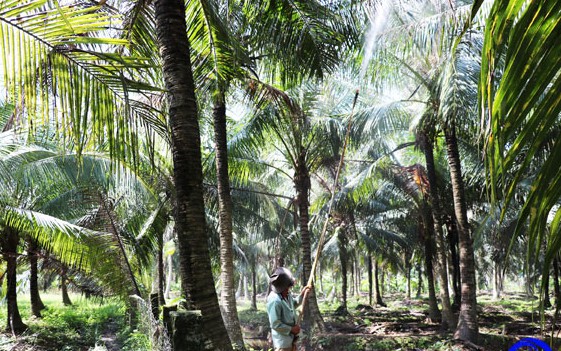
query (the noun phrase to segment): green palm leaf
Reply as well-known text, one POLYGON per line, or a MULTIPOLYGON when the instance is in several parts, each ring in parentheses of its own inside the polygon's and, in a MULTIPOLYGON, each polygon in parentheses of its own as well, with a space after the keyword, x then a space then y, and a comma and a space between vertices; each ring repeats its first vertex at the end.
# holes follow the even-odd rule
MULTIPOLYGON (((151 70, 150 61, 142 57, 126 56, 122 53, 128 42, 123 39, 110 37, 110 28, 121 22, 116 15, 100 11, 98 7, 60 6, 57 1, 5 1, 0 4, 0 34, 3 38, 0 47, 2 51, 1 68, 7 90, 20 109, 26 108, 27 120, 54 125, 59 135, 70 136, 78 155, 91 143, 109 140, 110 153, 123 158, 131 158, 137 148, 136 131, 139 123, 147 118, 152 122, 160 120, 156 111, 146 105, 131 103, 133 95, 159 90, 137 79, 142 71, 151 70), (137 120, 137 124, 128 122, 131 117, 137 120)), ((154 129, 158 131, 163 129, 161 121, 154 129)))
MULTIPOLYGON (((538 2, 511 1, 507 2, 495 2, 486 24, 485 41, 482 58, 482 68, 479 94, 484 113, 482 117, 487 133, 487 152, 486 159, 494 203, 504 200, 503 217, 519 186, 527 179, 528 174, 535 175, 520 216, 516 234, 522 233, 524 223, 529 220, 529 258, 541 250, 543 241, 547 242, 544 265, 548 268, 561 247, 559 222, 561 215, 556 207, 561 196, 558 165, 561 160, 561 144, 556 140, 552 144, 548 141, 558 126, 561 109, 561 82, 557 73, 561 68, 561 50, 556 43, 561 33, 561 5, 557 2, 538 2), (548 234, 548 219, 552 214, 551 229, 548 234), (536 155, 545 154, 545 161, 536 155)), ((544 280, 549 270, 545 269, 544 280)))

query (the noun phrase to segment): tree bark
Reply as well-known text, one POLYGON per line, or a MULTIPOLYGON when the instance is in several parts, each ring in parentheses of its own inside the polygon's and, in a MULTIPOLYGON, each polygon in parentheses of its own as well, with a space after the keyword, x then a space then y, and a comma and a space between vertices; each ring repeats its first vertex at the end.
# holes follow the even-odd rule
POLYGON ((411 298, 411 271, 412 267, 410 257, 411 259, 411 254, 409 251, 405 251, 405 258, 404 256, 406 275, 407 282, 406 293, 407 299, 410 300, 411 298))
POLYGON ((251 298, 250 299, 249 285, 250 283, 248 277, 245 275, 243 275, 244 297, 245 300, 249 301, 251 298))
POLYGON ((423 238, 425 253, 425 272, 427 279, 429 298, 429 317, 433 322, 441 319, 441 316, 436 297, 434 278, 433 262, 435 247, 432 235, 433 228, 431 215, 427 211, 426 209, 423 209, 423 225, 421 229, 423 233, 423 238))
POLYGON ((257 284, 256 263, 256 259, 253 259, 251 268, 252 280, 252 286, 251 305, 251 309, 253 310, 257 310, 257 284))
POLYGON ((423 135, 422 146, 424 153, 427 170, 427 175, 429 183, 429 187, 430 207, 432 211, 437 253, 437 269, 440 285, 440 294, 442 310, 442 326, 446 331, 454 325, 454 317, 452 312, 448 287, 447 257, 443 231, 443 217, 440 202, 440 197, 438 193, 438 184, 434 158, 433 143, 427 135, 423 135))
POLYGON ((544 286, 544 290, 543 307, 545 308, 549 308, 552 306, 551 301, 549 295, 549 280, 550 275, 548 274, 546 274, 545 278, 544 276, 545 281, 544 286))
POLYGON ((423 289, 423 282, 422 277, 421 264, 417 264, 417 268, 416 266, 418 277, 418 283, 416 295, 416 298, 419 299, 421 298, 421 294, 423 289))
POLYGON ((66 306, 71 306, 72 304, 68 292, 67 282, 67 278, 64 270, 61 275, 60 278, 61 284, 61 288, 63 304, 66 306))
POLYGON ((368 275, 369 295, 369 305, 372 306, 373 288, 373 275, 372 256, 370 252, 368 254, 368 275))
MULTIPOLYGON (((294 184, 296 189, 299 217, 299 224, 301 237, 303 270, 302 278, 303 286, 306 285, 312 269, 311 250, 311 240, 309 228, 309 196, 311 185, 310 175, 306 165, 306 154, 304 149, 298 156, 295 169, 294 184)), ((319 331, 325 331, 325 326, 317 302, 316 295, 313 289, 308 294, 308 300, 304 308, 304 312, 303 327, 309 330, 309 327, 312 326, 319 331)))
POLYGON ((379 268, 377 260, 374 260, 374 274, 375 288, 376 300, 376 304, 384 307, 388 307, 387 306, 383 301, 380 289, 379 272, 379 268))
POLYGON ((338 246, 342 277, 341 281, 342 303, 340 307, 341 312, 347 314, 347 301, 348 279, 348 265, 347 244, 347 235, 345 227, 339 227, 337 231, 338 246))
POLYGON ((37 245, 35 241, 31 239, 27 239, 28 247, 28 256, 30 267, 30 299, 32 315, 38 318, 41 318, 41 310, 45 309, 45 306, 40 298, 38 280, 38 258, 37 245))
POLYGON ((459 240, 460 258, 461 292, 461 304, 458 324, 454 336, 455 338, 476 343, 478 338, 478 330, 476 286, 475 263, 473 245, 467 215, 467 208, 462 177, 460 159, 454 122, 451 120, 445 129, 445 135, 452 187, 454 205, 454 209, 456 217, 459 240))
POLYGON ((167 271, 165 287, 164 296, 165 299, 170 299, 171 285, 173 281, 173 257, 174 256, 170 255, 167 258, 167 271))
POLYGON ((19 237, 18 232, 9 228, 4 228, 4 234, 3 247, 4 251, 3 255, 7 265, 6 275, 7 279, 7 287, 6 296, 8 313, 7 314, 7 325, 6 330, 14 334, 20 334, 27 330, 27 325, 23 323, 18 307, 17 298, 17 248, 19 241, 19 237))
POLYGON ((493 287, 493 299, 497 300, 501 298, 503 287, 503 283, 504 279, 502 265, 497 261, 493 261, 494 284, 493 287))
POLYGON ((165 299, 164 285, 165 281, 164 266, 164 245, 163 232, 158 234, 158 247, 157 268, 158 272, 157 276, 158 294, 158 302, 159 306, 163 306, 166 304, 165 299))
POLYGON ((356 258, 352 261, 354 262, 355 282, 355 296, 360 299, 361 293, 361 289, 360 291, 361 285, 361 273, 360 266, 358 258, 356 258))
POLYGON ((176 189, 175 221, 180 261, 181 287, 188 308, 201 310, 206 337, 212 342, 214 350, 233 350, 220 310, 211 268, 202 189, 202 171, 198 114, 191 63, 189 43, 186 30, 185 5, 183 0, 156 0, 154 4, 158 44, 163 65, 163 73, 168 100, 173 160, 173 177, 176 189))
POLYGON ((225 93, 221 90, 218 95, 214 100, 213 116, 215 144, 218 198, 219 210, 220 261, 221 265, 221 279, 222 283, 221 296, 221 300, 224 322, 230 338, 237 348, 241 348, 244 346, 240 323, 238 317, 235 295, 233 256, 232 215, 233 211, 228 170, 227 131, 225 93))
MULTIPOLYGON (((458 251, 458 239, 457 226, 451 220, 447 220, 446 223, 448 231, 447 239, 449 244, 450 252, 450 257, 451 263, 450 267, 452 271, 452 283, 454 295, 454 302, 453 300, 452 308, 457 312, 459 311, 461 304, 461 288, 460 265, 460 261, 458 251)), ((452 214, 452 217, 455 218, 455 215, 452 214)))

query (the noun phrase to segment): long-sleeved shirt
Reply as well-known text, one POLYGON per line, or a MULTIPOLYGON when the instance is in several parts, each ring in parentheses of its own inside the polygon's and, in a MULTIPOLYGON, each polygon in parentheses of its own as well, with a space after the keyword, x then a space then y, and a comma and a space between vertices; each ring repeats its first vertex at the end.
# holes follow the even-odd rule
POLYGON ((267 310, 270 324, 273 343, 275 348, 291 348, 294 336, 290 332, 292 327, 296 325, 297 313, 296 309, 301 303, 302 296, 300 295, 296 298, 290 294, 284 299, 281 294, 272 291, 269 295, 267 301, 267 310))

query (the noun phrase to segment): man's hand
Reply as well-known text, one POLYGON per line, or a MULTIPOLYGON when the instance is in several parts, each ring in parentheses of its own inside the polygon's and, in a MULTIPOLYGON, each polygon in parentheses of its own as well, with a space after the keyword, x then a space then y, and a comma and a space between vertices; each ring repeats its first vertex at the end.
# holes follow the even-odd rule
POLYGON ((302 328, 298 325, 296 325, 292 327, 290 333, 296 335, 300 333, 301 329, 302 328))
POLYGON ((300 294, 301 296, 305 296, 303 295, 308 291, 309 294, 309 291, 313 289, 313 286, 312 285, 308 285, 306 286, 302 289, 302 290, 300 294))

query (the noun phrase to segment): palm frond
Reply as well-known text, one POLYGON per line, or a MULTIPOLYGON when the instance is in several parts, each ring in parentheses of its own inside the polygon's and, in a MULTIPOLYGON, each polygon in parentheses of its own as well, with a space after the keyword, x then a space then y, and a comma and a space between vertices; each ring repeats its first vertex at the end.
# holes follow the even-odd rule
POLYGON ((351 16, 345 16, 341 13, 337 14, 330 8, 317 1, 285 0, 261 0, 259 1, 245 1, 245 7, 250 23, 259 23, 251 27, 251 31, 248 36, 250 46, 256 48, 255 55, 262 55, 263 61, 262 69, 266 70, 267 80, 273 82, 279 81, 284 86, 290 86, 291 82, 299 81, 307 77, 322 77, 333 70, 339 62, 340 47, 351 37, 356 37, 356 33, 351 30, 354 26, 349 25, 353 20, 351 16))
POLYGON ((536 164, 535 156, 540 153, 558 123, 561 110, 561 81, 557 75, 561 65, 561 50, 555 43, 561 32, 561 5, 557 2, 536 2, 512 1, 494 3, 486 25, 479 93, 483 111, 482 123, 486 128, 486 159, 491 187, 491 193, 494 204, 504 200, 504 209, 512 201, 519 185, 530 171, 536 174, 520 215, 516 234, 521 233, 524 224, 529 220, 529 256, 541 250, 543 241, 548 235, 544 265, 548 268, 561 247, 559 236, 559 223, 561 215, 557 207, 561 194, 561 178, 557 167, 561 159, 561 143, 556 141, 546 153, 545 160, 536 164), (509 171, 514 165, 518 169, 510 180, 509 171), (551 234, 547 235, 549 218, 552 213, 551 234))
MULTIPOLYGON (((137 72, 150 69, 150 62, 143 57, 125 56, 118 51, 129 43, 125 40, 108 36, 119 22, 119 18, 91 7, 67 6, 55 6, 56 2, 42 1, 4 1, 0 6, 0 33, 3 39, 1 46, 2 53, 1 66, 6 88, 13 100, 25 107, 29 124, 33 119, 36 125, 41 123, 53 125, 59 134, 70 138, 79 155, 88 143, 109 140, 110 152, 117 157, 132 159, 137 146, 137 124, 128 122, 131 117, 139 124, 145 117, 154 115, 155 111, 145 105, 131 103, 133 95, 154 92, 160 90, 139 80, 137 72)), ((160 121, 155 116, 152 120, 160 121)))
POLYGON ((108 244, 105 240, 107 237, 107 233, 93 231, 47 215, 38 212, 7 206, 3 207, 1 220, 4 225, 31 236, 36 240, 41 247, 57 256, 63 262, 68 265, 76 267, 90 273, 95 265, 97 249, 104 250, 109 249, 108 244), (99 240, 97 247, 89 247, 95 240, 99 240))
POLYGON ((194 75, 197 79, 196 84, 202 92, 213 92, 212 88, 218 88, 225 89, 226 83, 237 77, 242 75, 241 70, 242 65, 247 65, 249 61, 244 49, 232 31, 234 24, 232 17, 228 27, 224 14, 228 9, 216 1, 188 1, 186 12, 188 26, 187 30, 191 47, 193 51, 194 75))

